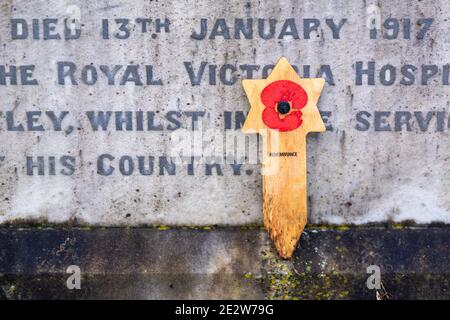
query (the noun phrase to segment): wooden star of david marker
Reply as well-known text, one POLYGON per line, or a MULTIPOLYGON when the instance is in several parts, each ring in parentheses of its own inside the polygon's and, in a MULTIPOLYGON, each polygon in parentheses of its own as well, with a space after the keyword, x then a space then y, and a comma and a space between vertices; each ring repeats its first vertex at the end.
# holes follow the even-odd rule
POLYGON ((280 256, 286 259, 291 258, 307 222, 307 182, 306 159, 306 135, 311 132, 324 132, 326 129, 319 112, 317 104, 325 82, 323 78, 315 78, 301 79, 286 58, 281 58, 267 79, 259 80, 243 80, 243 86, 249 100, 251 108, 242 129, 244 133, 259 133, 263 138, 262 178, 264 224, 274 242, 280 256))

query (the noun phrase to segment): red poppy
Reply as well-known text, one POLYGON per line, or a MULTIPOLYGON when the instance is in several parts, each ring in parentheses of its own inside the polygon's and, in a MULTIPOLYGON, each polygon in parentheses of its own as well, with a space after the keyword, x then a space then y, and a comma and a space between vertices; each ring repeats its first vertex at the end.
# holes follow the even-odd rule
POLYGON ((266 107, 263 112, 262 115, 263 122, 270 128, 284 132, 294 130, 301 126, 303 120, 301 119, 302 115, 301 109, 305 107, 308 101, 308 96, 305 90, 298 84, 294 82, 286 80, 281 80, 273 82, 264 88, 261 94, 261 101, 266 107))

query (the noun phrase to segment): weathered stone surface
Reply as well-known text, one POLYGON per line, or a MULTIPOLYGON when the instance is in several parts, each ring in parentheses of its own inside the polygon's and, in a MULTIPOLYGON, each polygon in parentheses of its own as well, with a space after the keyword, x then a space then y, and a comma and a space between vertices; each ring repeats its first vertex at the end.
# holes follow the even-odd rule
POLYGON ((448 269, 450 233, 448 228, 356 228, 350 229, 341 227, 336 229, 310 228, 303 234, 301 243, 292 261, 279 260, 264 232, 258 229, 227 228, 209 229, 170 229, 166 230, 150 229, 28 229, 6 228, 0 229, 0 297, 6 299, 39 299, 44 298, 79 299, 98 298, 151 299, 209 299, 213 298, 274 299, 376 299, 376 292, 367 288, 367 266, 378 265, 381 270, 381 280, 385 289, 380 291, 380 295, 388 293, 390 299, 449 299, 449 276, 448 269), (64 273, 69 265, 78 265, 81 269, 81 290, 67 290, 65 280, 70 276, 64 273))
POLYGON ((0 88, 0 223, 21 219, 55 222, 76 221, 83 224, 102 225, 141 225, 145 224, 196 225, 241 225, 261 222, 261 209, 259 164, 243 164, 239 175, 234 175, 231 165, 223 164, 220 173, 202 164, 190 176, 186 165, 176 164, 175 175, 168 175, 164 166, 175 145, 174 132, 186 135, 191 131, 193 112, 205 112, 201 120, 209 147, 219 145, 218 140, 210 141, 211 135, 234 131, 235 112, 247 112, 248 106, 240 82, 255 64, 253 77, 258 78, 281 56, 286 56, 305 76, 310 65, 310 76, 322 75, 328 80, 319 105, 330 129, 326 134, 310 136, 308 151, 310 217, 311 223, 358 223, 413 220, 419 223, 450 222, 449 113, 448 67, 450 50, 447 42, 449 1, 332 1, 227 1, 215 2, 199 0, 167 1, 39 1, 7 0, 0 5, 0 63, 8 73, 11 66, 35 65, 33 77, 39 84, 20 85, 26 80, 17 75, 18 85, 10 84, 10 77, 0 88), (87 112, 154 112, 155 126, 162 125, 164 130, 138 130, 134 119, 132 131, 114 129, 114 115, 107 131, 93 131, 87 112), (78 40, 42 40, 53 37, 54 31, 45 34, 43 19, 57 18, 56 30, 63 39, 65 17, 81 18, 82 32, 78 40), (130 156, 138 166, 137 156, 156 157, 152 176, 122 175, 119 171, 119 160, 123 155, 130 156), (145 65, 153 66, 151 84, 120 83, 127 65, 138 65, 142 81, 146 82, 145 65), (74 74, 77 86, 65 77, 65 84, 58 83, 58 62, 72 62, 78 67, 74 74), (115 19, 128 18, 133 24, 129 39, 115 39, 115 19), (12 39, 12 19, 27 19, 29 35, 27 39, 12 39), (98 175, 98 159, 103 153, 113 156, 114 173, 109 176, 98 175), (45 176, 27 174, 27 156, 36 161, 39 156, 45 157, 45 176), (122 65, 113 84, 109 84, 99 65, 122 65), (61 175, 62 165, 62 156, 75 157, 75 172, 68 176, 61 175), (47 112, 58 114, 69 111, 60 131, 56 131, 47 112), (265 22, 265 34, 269 32, 270 19, 276 19, 274 37, 265 41, 259 33, 258 24, 265 22), (235 27, 247 22, 252 18, 253 34, 248 40, 242 31, 236 40, 235 27), (193 30, 199 32, 201 19, 207 19, 208 37, 197 41, 191 37, 193 30), (368 68, 374 62, 374 85, 370 85, 367 74, 358 80, 358 67, 368 68), (14 126, 24 125, 24 132, 8 131, 8 112, 14 112, 14 126), (199 85, 188 75, 196 75, 203 62, 207 64, 199 85), (374 16, 378 25, 374 40, 366 23, 374 16), (41 117, 27 126, 27 112, 42 111, 41 117), (90 85, 91 77, 83 83, 83 67, 87 75, 97 70, 97 83, 90 85), (102 37, 102 19, 109 19, 109 40, 102 37), (138 18, 150 18, 149 31, 144 34, 138 18), (55 157, 56 176, 49 175, 49 157, 55 157), (33 33, 31 19, 38 19, 39 30, 33 33), (169 118, 178 118, 181 129, 170 131, 177 124, 169 118), (35 131, 41 123, 46 131, 35 131), (165 18, 171 22, 168 28, 164 26, 165 18), (427 21, 433 23, 427 31, 427 21))

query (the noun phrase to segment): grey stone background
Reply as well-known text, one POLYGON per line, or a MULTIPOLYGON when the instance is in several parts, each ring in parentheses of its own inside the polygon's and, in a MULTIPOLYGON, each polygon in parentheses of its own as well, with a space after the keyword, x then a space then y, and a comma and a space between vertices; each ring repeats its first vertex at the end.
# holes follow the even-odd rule
MULTIPOLYGON (((202 125, 213 132, 224 132, 223 111, 248 111, 248 104, 239 81, 230 87, 220 83, 211 87, 206 80, 199 86, 192 86, 183 62, 192 62, 196 69, 202 61, 217 65, 272 64, 281 56, 286 56, 295 65, 310 65, 312 77, 324 63, 331 66, 335 85, 327 84, 319 103, 319 110, 331 112, 329 122, 334 130, 308 137, 309 217, 312 224, 338 224, 412 220, 417 223, 450 222, 449 128, 449 87, 441 83, 442 67, 448 63, 450 50, 448 13, 450 9, 448 1, 264 1, 73 1, 2 1, 0 8, 0 57, 2 65, 35 64, 39 86, 0 86, 0 112, 14 111, 18 121, 24 121, 26 111, 70 111, 68 124, 81 129, 68 134, 61 132, 7 132, 3 115, 0 123, 0 155, 6 158, 0 162, 0 223, 22 220, 61 222, 73 221, 93 225, 242 225, 262 222, 259 164, 244 164, 242 174, 236 177, 229 166, 223 165, 223 176, 206 176, 204 166, 192 177, 180 165, 175 176, 122 176, 117 174, 107 177, 97 176, 96 161, 99 154, 108 153, 118 157, 125 155, 164 156, 170 152, 172 131, 119 132, 114 130, 93 132, 85 115, 86 111, 173 111, 207 111, 202 125), (108 86, 101 75, 96 85, 61 86, 57 84, 56 61, 72 61, 79 65, 151 64, 164 86, 108 86), (300 39, 260 39, 255 29, 255 39, 232 39, 196 40, 189 38, 193 29, 198 29, 201 18, 208 18, 210 29, 216 18, 225 18, 233 30, 234 18, 274 18, 278 20, 276 35, 280 32, 284 19, 296 18, 300 39), (10 18, 65 18, 70 5, 79 7, 83 26, 81 38, 74 41, 10 40, 10 18), (425 86, 420 84, 420 70, 416 74, 416 83, 409 86, 399 84, 400 74, 394 86, 383 86, 377 78, 375 86, 355 85, 355 62, 376 61, 377 71, 385 64, 397 66, 397 73, 402 65, 437 64, 441 72, 425 86), (433 25, 423 39, 370 40, 366 10, 372 3, 380 7, 382 21, 390 17, 406 19, 434 18, 433 25), (167 18, 171 21, 170 33, 158 33, 156 39, 134 30, 128 40, 100 39, 101 18, 133 18, 138 17, 167 18), (375 132, 373 125, 374 111, 392 111, 388 121, 394 128, 394 112, 399 111, 446 112, 446 124, 444 132, 436 132, 436 118, 432 119, 428 130, 423 133, 413 119, 411 132, 375 132), (68 154, 77 156, 77 168, 74 176, 26 176, 25 156, 60 156, 68 154), (318 18, 321 24, 308 40, 303 37, 303 18, 318 18), (325 22, 326 18, 347 19, 338 39, 332 39, 332 32, 325 22), (356 116, 359 111, 372 112, 371 129, 358 132, 356 116)), ((413 23, 413 36, 420 27, 413 23)), ((254 77, 262 77, 260 69, 254 77)))

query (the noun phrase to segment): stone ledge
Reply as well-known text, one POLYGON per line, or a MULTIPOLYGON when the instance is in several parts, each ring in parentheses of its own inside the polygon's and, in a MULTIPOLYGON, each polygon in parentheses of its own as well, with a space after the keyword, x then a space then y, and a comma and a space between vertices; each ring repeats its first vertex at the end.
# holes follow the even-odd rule
POLYGON ((278 258, 265 232, 257 228, 170 229, 160 230, 153 228, 100 228, 96 229, 60 228, 0 228, 0 298, 15 299, 39 299, 44 298, 75 299, 115 298, 132 299, 353 299, 375 299, 375 292, 366 288, 366 268, 370 265, 378 265, 381 269, 384 288, 392 299, 449 299, 450 227, 427 228, 423 227, 394 229, 390 228, 372 227, 368 228, 307 228, 292 261, 283 261, 278 258), (82 289, 74 291, 66 289, 66 268, 70 265, 78 265, 82 272, 82 289))

